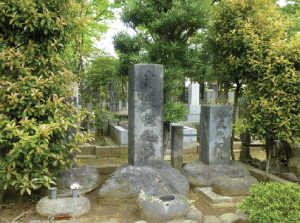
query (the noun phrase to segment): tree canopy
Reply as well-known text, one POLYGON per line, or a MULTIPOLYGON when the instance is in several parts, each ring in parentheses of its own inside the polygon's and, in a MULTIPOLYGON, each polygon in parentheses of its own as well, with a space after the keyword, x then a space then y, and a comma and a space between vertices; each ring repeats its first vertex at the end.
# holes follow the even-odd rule
MULTIPOLYGON (((205 0, 199 1, 186 0, 162 1, 146 0, 148 1, 136 0, 129 0, 122 11, 121 19, 125 24, 136 32, 136 37, 127 36, 127 43, 131 43, 140 48, 138 56, 136 51, 134 55, 128 57, 136 59, 128 59, 123 61, 137 62, 138 57, 144 62, 160 64, 164 65, 164 98, 165 108, 164 112, 165 116, 164 121, 177 121, 179 117, 182 118, 182 112, 177 106, 170 102, 170 97, 180 95, 179 85, 182 86, 183 68, 188 66, 187 56, 189 44, 189 37, 193 36, 199 30, 205 28, 210 18, 211 12, 210 1, 205 0), (135 37, 135 41, 128 41, 129 39, 133 40, 135 37)), ((121 46, 121 44, 116 44, 116 46, 121 46)), ((127 64, 128 67, 133 64, 127 64)))

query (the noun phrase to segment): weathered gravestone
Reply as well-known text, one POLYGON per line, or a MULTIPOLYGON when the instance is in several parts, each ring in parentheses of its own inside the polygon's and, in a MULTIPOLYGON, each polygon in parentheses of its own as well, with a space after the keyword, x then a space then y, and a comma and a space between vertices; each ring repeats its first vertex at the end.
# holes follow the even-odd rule
POLYGON ((215 103, 215 99, 216 99, 215 95, 215 91, 211 89, 207 89, 209 90, 204 91, 204 104, 208 104, 211 100, 213 103, 214 105, 215 103))
POLYGON ((231 91, 229 92, 228 93, 228 103, 234 103, 235 91, 231 91))
POLYGON ((180 171, 182 170, 183 160, 183 126, 179 125, 172 125, 171 128, 172 128, 171 141, 171 163, 172 167, 180 171))
POLYGON ((198 84, 193 83, 189 85, 188 98, 188 105, 186 105, 186 106, 189 111, 189 113, 186 118, 186 121, 200 121, 200 117, 201 105, 199 105, 199 84, 198 84))
POLYGON ((209 83, 209 89, 211 89, 215 91, 215 98, 218 99, 218 84, 211 83, 210 85, 209 83))
POLYGON ((201 131, 200 140, 200 155, 199 160, 207 165, 221 164, 225 165, 229 165, 230 161, 230 149, 231 129, 231 125, 232 109, 230 105, 202 105, 201 108, 200 133, 201 131))
POLYGON ((225 104, 223 103, 228 102, 228 99, 224 92, 223 92, 219 95, 218 100, 220 104, 225 104))
POLYGON ((148 166, 158 168, 162 168, 163 158, 163 82, 163 66, 155 64, 137 64, 129 67, 129 105, 128 114, 129 118, 128 123, 128 164, 135 166, 148 166))

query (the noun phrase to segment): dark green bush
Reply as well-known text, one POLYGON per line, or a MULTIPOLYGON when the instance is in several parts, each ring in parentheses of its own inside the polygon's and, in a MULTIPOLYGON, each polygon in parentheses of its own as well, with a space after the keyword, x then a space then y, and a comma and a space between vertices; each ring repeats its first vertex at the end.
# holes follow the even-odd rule
POLYGON ((253 185, 250 190, 251 194, 248 198, 244 200, 243 204, 239 206, 240 210, 246 213, 250 214, 249 219, 250 223, 266 223, 270 222, 275 223, 283 223, 300 222, 300 188, 298 185, 290 183, 288 184, 282 184, 275 182, 271 182, 267 183, 261 183, 257 185, 253 185))

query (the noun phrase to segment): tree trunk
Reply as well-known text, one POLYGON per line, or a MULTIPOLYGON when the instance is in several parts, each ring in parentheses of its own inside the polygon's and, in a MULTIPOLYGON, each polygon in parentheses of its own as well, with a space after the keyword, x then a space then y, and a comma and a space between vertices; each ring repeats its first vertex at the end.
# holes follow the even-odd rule
POLYGON ((266 148, 267 162, 266 169, 264 177, 264 182, 267 182, 267 176, 269 172, 271 159, 273 146, 274 144, 274 139, 273 135, 269 136, 268 136, 265 138, 266 142, 266 148))
POLYGON ((235 135, 235 128, 237 109, 239 93, 240 85, 242 84, 240 84, 238 79, 235 80, 237 86, 236 89, 234 101, 233 116, 233 120, 232 131, 231 142, 231 146, 230 148, 231 152, 232 160, 235 160, 235 158, 233 150, 233 143, 235 135))

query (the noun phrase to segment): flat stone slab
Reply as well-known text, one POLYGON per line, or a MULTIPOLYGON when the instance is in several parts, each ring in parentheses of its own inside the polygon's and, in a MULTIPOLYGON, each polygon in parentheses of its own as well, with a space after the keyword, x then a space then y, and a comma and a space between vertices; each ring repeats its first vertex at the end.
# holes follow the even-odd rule
POLYGON ((243 200, 247 198, 247 196, 236 196, 232 197, 228 196, 224 196, 214 193, 212 187, 198 187, 194 189, 201 197, 201 199, 211 207, 214 209, 233 207, 235 207, 241 204, 242 204, 243 200))
POLYGON ((206 165, 201 162, 198 160, 188 163, 183 167, 182 174, 186 177, 189 182, 191 186, 200 187, 202 187, 211 186, 214 180, 220 177, 226 176, 235 177, 239 177, 248 176, 251 174, 250 173, 247 167, 246 167, 242 164, 236 161, 230 161, 230 165, 220 165, 222 164, 214 165, 206 165))
POLYGON ((251 186, 254 184, 259 184, 258 180, 255 178, 251 176, 239 177, 230 177, 224 176, 226 177, 221 177, 214 180, 212 187, 214 192, 223 196, 250 196, 250 191, 249 189, 253 187, 251 186))
POLYGON ((62 213, 68 213, 72 216, 80 216, 88 213, 91 207, 90 202, 88 198, 84 197, 73 198, 68 196, 58 196, 56 197, 58 198, 53 200, 48 198, 48 195, 47 197, 43 197, 38 203, 36 207, 36 213, 39 215, 47 217, 62 213))

